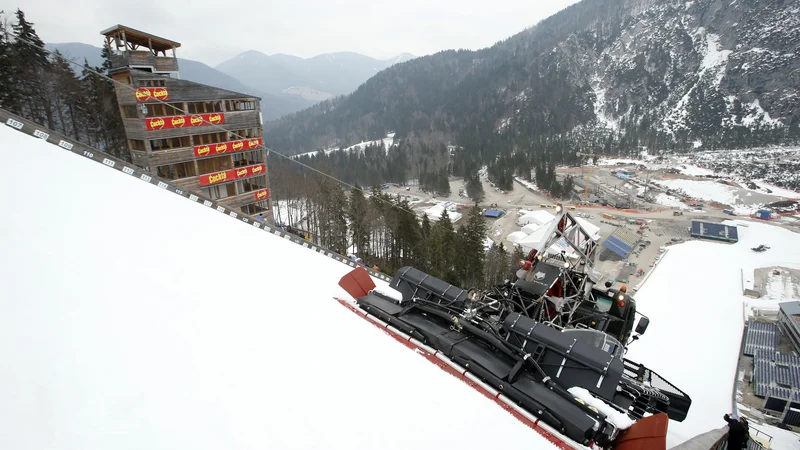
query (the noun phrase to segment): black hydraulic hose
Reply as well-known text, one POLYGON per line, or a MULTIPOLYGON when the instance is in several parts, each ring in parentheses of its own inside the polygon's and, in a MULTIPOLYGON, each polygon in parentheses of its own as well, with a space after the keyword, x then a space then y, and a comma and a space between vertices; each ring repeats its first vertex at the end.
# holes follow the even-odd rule
MULTIPOLYGON (((577 401, 574 396, 550 378, 541 368, 538 363, 531 358, 529 354, 517 349, 507 342, 497 338, 486 332, 477 328, 470 323, 465 322, 460 325, 471 333, 479 337, 484 339, 508 356, 518 360, 521 359, 530 363, 536 371, 542 378, 542 382, 550 389, 577 406, 589 416, 600 422, 605 420, 605 416, 590 409, 587 405, 577 401)), ((446 320, 451 321, 452 317, 445 313, 426 306, 419 306, 424 311, 430 313, 446 320)))

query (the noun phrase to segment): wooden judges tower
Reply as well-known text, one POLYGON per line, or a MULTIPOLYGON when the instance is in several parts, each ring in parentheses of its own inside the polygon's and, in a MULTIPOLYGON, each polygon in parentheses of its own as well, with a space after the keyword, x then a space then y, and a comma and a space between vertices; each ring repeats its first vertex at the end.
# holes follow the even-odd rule
POLYGON ((110 76, 121 84, 116 84, 116 94, 133 163, 149 170, 188 190, 199 192, 230 208, 237 208, 249 215, 262 214, 272 222, 272 212, 260 109, 260 98, 180 79, 175 51, 182 44, 121 25, 117 25, 102 32, 113 52, 110 76))

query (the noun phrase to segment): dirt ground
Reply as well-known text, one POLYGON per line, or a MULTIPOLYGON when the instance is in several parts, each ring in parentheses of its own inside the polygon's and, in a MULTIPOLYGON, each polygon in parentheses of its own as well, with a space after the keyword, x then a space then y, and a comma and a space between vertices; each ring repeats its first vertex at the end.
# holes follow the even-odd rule
MULTIPOLYGON (((668 257, 670 246, 690 239, 689 230, 692 220, 703 220, 718 223, 731 218, 752 220, 748 217, 737 216, 732 217, 715 208, 707 207, 703 210, 685 211, 682 216, 674 216, 672 210, 624 212, 611 208, 583 207, 577 206, 571 213, 584 218, 600 228, 601 238, 600 244, 621 225, 635 231, 639 226, 626 224, 628 219, 644 219, 646 223, 641 242, 651 241, 646 247, 638 247, 625 259, 596 258, 594 275, 602 282, 620 275, 620 271, 633 273, 626 284, 635 291, 641 283, 662 258, 668 257), (600 215, 605 212, 615 215, 613 220, 605 219, 600 215), (645 272, 645 276, 635 275, 640 268, 645 272)), ((482 176, 485 197, 480 206, 489 209, 498 209, 504 213, 499 219, 486 219, 489 231, 488 236, 496 243, 502 243, 509 250, 513 245, 506 239, 509 234, 522 228, 516 224, 520 209, 530 210, 542 209, 542 205, 549 205, 548 211, 553 212, 554 201, 515 182, 513 191, 505 192, 491 186, 487 178, 482 176)), ((439 197, 420 191, 418 186, 391 186, 385 192, 407 197, 412 203, 412 208, 419 214, 439 202, 450 201, 460 205, 469 206, 474 203, 469 199, 458 195, 464 184, 462 179, 450 179, 451 196, 439 197)), ((611 167, 592 170, 592 182, 604 186, 598 193, 624 191, 622 185, 626 182, 611 175, 611 167)), ((634 199, 639 186, 644 186, 648 180, 647 176, 639 172, 639 181, 628 182, 634 187, 626 190, 632 192, 634 199)), ((772 221, 773 224, 789 228, 800 227, 800 221, 772 221)), ((665 208, 660 205, 649 204, 638 198, 635 205, 640 208, 665 208)), ((582 174, 581 169, 571 169, 577 178, 582 174)), ((649 174, 650 179, 656 179, 661 173, 655 172, 649 174)), ((623 283, 615 282, 615 288, 623 283)), ((571 204, 565 201, 564 205, 571 204)))

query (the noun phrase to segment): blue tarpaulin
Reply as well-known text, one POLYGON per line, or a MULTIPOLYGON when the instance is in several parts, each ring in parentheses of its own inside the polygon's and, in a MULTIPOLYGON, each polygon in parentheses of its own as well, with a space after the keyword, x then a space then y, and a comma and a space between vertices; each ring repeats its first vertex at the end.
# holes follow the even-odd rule
POLYGON ((502 216, 502 212, 497 210, 486 210, 485 215, 487 217, 494 218, 498 218, 502 216))

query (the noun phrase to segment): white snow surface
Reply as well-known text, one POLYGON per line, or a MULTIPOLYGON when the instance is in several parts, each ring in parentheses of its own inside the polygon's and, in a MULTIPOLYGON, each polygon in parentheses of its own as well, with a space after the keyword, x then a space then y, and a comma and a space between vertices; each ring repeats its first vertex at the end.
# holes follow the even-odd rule
POLYGON ((337 303, 333 296, 347 296, 336 283, 349 267, 132 177, 2 126, 0 140, 6 174, 0 181, 5 193, 27 186, 24 201, 7 196, 0 225, 1 283, 4 293, 0 298, 0 393, 0 448, 17 450, 60 449, 330 449, 489 448, 525 443, 532 448, 553 448, 550 443, 483 396, 337 303), (417 426, 386 439, 386 425, 406 423, 412 415, 417 426), (29 172, 35 167, 39 183, 29 183, 29 172))
POLYGON ((624 430, 629 428, 635 423, 625 413, 621 412, 612 406, 608 404, 602 399, 596 397, 583 387, 572 387, 568 389, 571 394, 587 403, 589 405, 594 406, 597 410, 606 415, 608 420, 618 428, 624 430))
POLYGON ((307 204, 306 199, 302 198, 297 199, 273 201, 273 213, 275 222, 280 223, 297 226, 302 226, 304 221, 307 216, 307 204))
POLYGON ((753 126, 755 123, 760 122, 765 125, 780 128, 784 125, 780 120, 771 118, 768 112, 763 109, 760 105, 760 101, 756 98, 749 105, 752 110, 752 112, 741 119, 744 126, 753 126))
POLYGON ((680 179, 668 179, 657 181, 658 185, 659 184, 673 190, 679 189, 691 197, 708 201, 714 201, 729 205, 734 205, 742 203, 734 187, 711 181, 707 181, 680 179))
POLYGON ((761 180, 754 180, 757 185, 770 189, 774 195, 790 199, 800 199, 800 192, 798 192, 783 188, 772 185, 761 180))
MULTIPOLYGON (((387 154, 394 145, 394 141, 395 133, 392 132, 387 134, 386 138, 370 141, 364 141, 342 149, 341 147, 333 147, 324 149, 324 153, 327 155, 334 152, 343 150, 349 152, 355 150, 363 152, 366 146, 369 146, 378 144, 382 144, 386 153, 387 154)), ((320 150, 298 154, 293 156, 293 158, 306 155, 316 155, 320 150)))
MULTIPOLYGON (((793 280, 791 276, 776 267, 781 273, 777 275, 770 273, 763 289, 762 296, 756 299, 746 299, 746 314, 748 317, 753 315, 753 309, 778 312, 780 303, 796 300, 800 300, 800 287, 793 280)), ((748 287, 752 287, 754 283, 754 273, 751 271, 744 274, 748 282, 748 287)), ((771 249, 766 252, 772 251, 771 249)))
MULTIPOLYGON (((651 323, 644 336, 630 346, 627 357, 652 369, 691 397, 692 405, 685 422, 669 421, 668 448, 699 434, 724 425, 721 415, 732 410, 732 397, 744 322, 745 298, 742 291, 742 273, 752 273, 754 268, 777 265, 800 269, 800 234, 760 222, 747 222, 748 227, 738 226, 739 242, 733 245, 699 240, 671 246, 651 275, 636 294, 637 310, 650 317, 651 323), (772 248, 766 252, 756 254, 749 249, 763 243, 772 248), (689 332, 675 332, 678 328, 689 332)), ((723 223, 735 225, 739 221, 727 221, 723 223)))
POLYGON ((658 204, 670 207, 686 208, 686 205, 678 198, 664 193, 660 193, 655 196, 654 200, 658 204))
POLYGON ((701 64, 700 73, 701 78, 706 71, 716 69, 716 73, 714 73, 714 85, 718 86, 724 76, 725 70, 725 65, 731 52, 730 50, 722 50, 719 41, 719 36, 712 33, 706 33, 706 53, 701 64))
MULTIPOLYGON (((770 444, 770 449, 775 450, 796 450, 800 449, 800 437, 798 434, 788 430, 784 430, 770 425, 756 423, 752 420, 750 420, 750 435, 755 437, 756 433, 752 430, 758 430, 772 437, 770 444)), ((758 436, 764 437, 763 434, 758 436)))
POLYGON ((602 166, 620 165, 618 164, 627 165, 633 165, 644 164, 644 162, 639 160, 623 158, 617 158, 609 159, 603 158, 601 159, 598 157, 597 165, 602 166))
POLYGON ((682 174, 692 176, 697 176, 714 175, 715 171, 704 168, 686 164, 688 165, 681 165, 679 169, 682 174))

